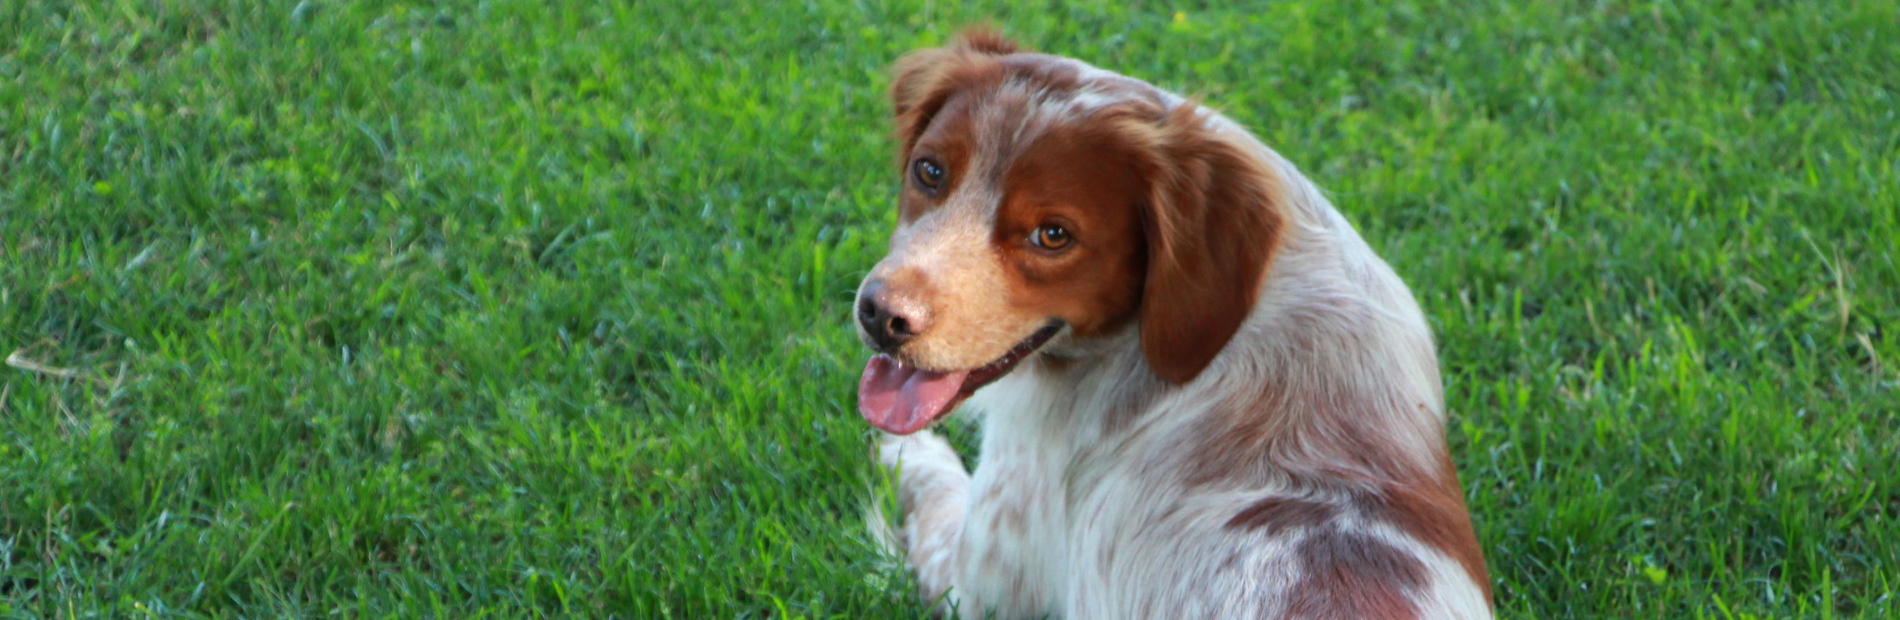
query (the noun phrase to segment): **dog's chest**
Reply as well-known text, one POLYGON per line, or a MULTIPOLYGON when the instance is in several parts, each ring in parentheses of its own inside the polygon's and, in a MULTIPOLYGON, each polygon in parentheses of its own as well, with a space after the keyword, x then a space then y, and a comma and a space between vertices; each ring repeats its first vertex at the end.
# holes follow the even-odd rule
POLYGON ((1068 606, 1069 601, 1087 598, 1106 568, 1100 542, 1112 539, 1120 528, 1116 521, 1129 515, 1125 510, 1103 509, 1141 492, 1143 477, 1110 465, 1126 461, 1099 458, 1100 445, 1069 430, 1052 428, 1030 410, 1036 403, 1033 398, 1016 402, 1020 409, 986 419, 984 437, 973 475, 969 510, 963 533, 964 570, 961 581, 966 603, 976 602, 998 612, 998 617, 1031 617, 1068 606))
POLYGON ((971 500, 964 528, 964 557, 975 560, 964 564, 965 604, 978 601, 985 607, 1029 615, 1049 609, 1066 585, 1061 578, 1069 572, 1069 493, 1063 474, 1066 464, 1059 461, 1061 451, 1027 444, 1022 437, 1009 437, 993 426, 988 428, 972 479, 971 500))

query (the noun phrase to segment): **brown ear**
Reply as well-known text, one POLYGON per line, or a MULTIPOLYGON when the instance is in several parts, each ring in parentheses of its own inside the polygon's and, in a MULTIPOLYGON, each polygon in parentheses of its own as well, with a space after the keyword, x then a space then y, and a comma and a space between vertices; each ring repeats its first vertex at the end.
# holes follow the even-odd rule
POLYGON ((1143 216, 1149 256, 1140 319, 1140 340, 1145 359, 1157 375, 1173 384, 1184 384, 1196 377, 1228 343, 1251 311, 1282 226, 1279 201, 1282 195, 1279 179, 1244 144, 1210 130, 1200 106, 1189 101, 1168 114, 1155 138, 1156 159, 1150 171, 1151 198, 1143 216))
POLYGON ((968 28, 948 47, 919 50, 903 57, 896 63, 891 90, 897 137, 902 147, 899 157, 907 153, 952 93, 976 80, 1002 77, 1003 67, 994 58, 1016 52, 1017 45, 986 26, 968 28))

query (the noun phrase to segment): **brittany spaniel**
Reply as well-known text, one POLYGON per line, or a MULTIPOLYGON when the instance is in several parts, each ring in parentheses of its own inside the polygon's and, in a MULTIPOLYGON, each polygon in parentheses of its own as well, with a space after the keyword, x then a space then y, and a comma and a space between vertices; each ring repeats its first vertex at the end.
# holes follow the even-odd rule
POLYGON ((883 432, 877 454, 893 474, 904 514, 894 540, 928 599, 965 618, 1481 618, 1491 616, 1487 573, 1443 435, 1442 388, 1429 327, 1406 286, 1305 176, 1237 123, 1191 100, 1069 58, 1017 52, 1014 44, 986 31, 971 31, 946 48, 917 51, 898 62, 892 91, 904 180, 889 251, 862 283, 855 308, 861 337, 875 351, 859 384, 859 413, 883 432), (944 440, 926 429, 967 400, 982 424, 981 459, 972 473, 944 440))

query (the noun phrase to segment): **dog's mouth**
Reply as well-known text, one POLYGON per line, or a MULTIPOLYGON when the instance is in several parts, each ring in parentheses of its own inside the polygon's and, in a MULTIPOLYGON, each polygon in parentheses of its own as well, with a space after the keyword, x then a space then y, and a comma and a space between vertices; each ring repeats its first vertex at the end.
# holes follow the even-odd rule
POLYGON ((924 370, 903 362, 888 354, 875 355, 867 364, 859 384, 859 411, 868 422, 885 431, 900 435, 908 435, 924 429, 946 415, 978 389, 1004 376, 1058 333, 1061 323, 1054 323, 1037 331, 1020 342, 999 358, 985 365, 970 369, 947 371, 924 370))

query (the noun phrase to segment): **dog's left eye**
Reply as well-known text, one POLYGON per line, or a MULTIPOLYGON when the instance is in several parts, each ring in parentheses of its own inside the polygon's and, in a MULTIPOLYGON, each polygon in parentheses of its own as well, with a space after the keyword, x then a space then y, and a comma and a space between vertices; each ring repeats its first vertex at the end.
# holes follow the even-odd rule
POLYGON ((926 189, 933 190, 939 189, 945 176, 945 172, 941 165, 931 159, 921 158, 913 162, 913 175, 917 182, 926 189))
POLYGON ((1031 237, 1031 242, 1038 247, 1050 250, 1059 250, 1069 245, 1072 241, 1072 237, 1069 231, 1057 224, 1044 224, 1037 228, 1031 237))

